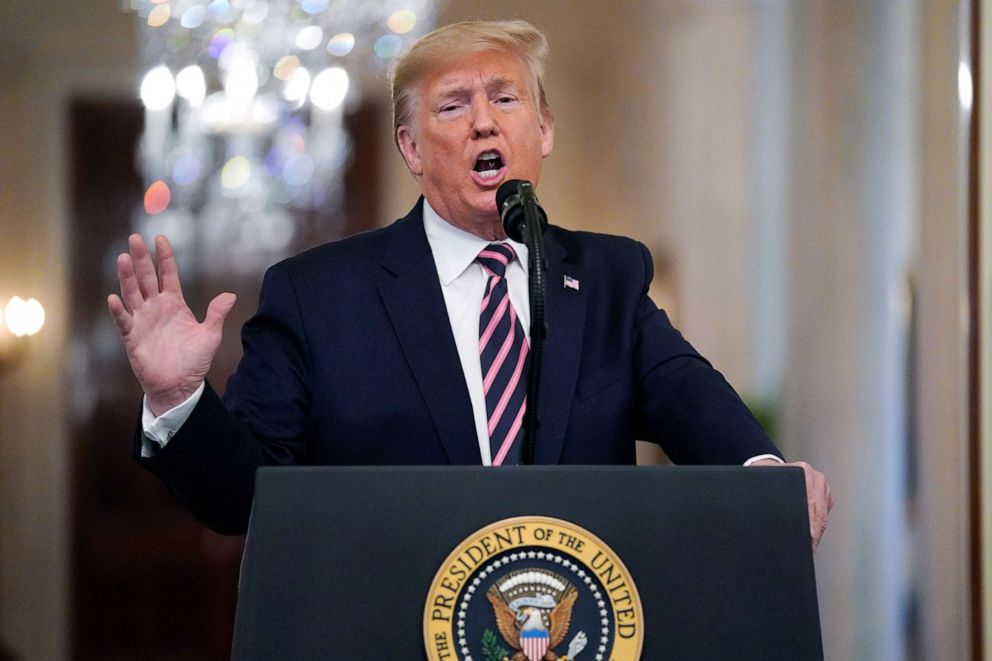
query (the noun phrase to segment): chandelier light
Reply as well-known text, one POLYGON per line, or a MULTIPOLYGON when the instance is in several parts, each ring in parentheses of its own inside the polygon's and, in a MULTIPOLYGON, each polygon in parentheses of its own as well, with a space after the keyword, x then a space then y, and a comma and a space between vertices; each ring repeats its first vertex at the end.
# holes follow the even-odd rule
POLYGON ((145 113, 145 126, 138 153, 146 190, 134 222, 137 231, 169 234, 177 249, 209 256, 196 265, 205 270, 251 270, 287 249, 297 230, 294 216, 311 211, 330 213, 342 203, 342 173, 350 154, 350 141, 343 127, 344 113, 358 101, 357 81, 381 73, 400 52, 433 26, 437 6, 432 0, 124 0, 137 21, 141 56, 145 69, 139 90, 145 113))

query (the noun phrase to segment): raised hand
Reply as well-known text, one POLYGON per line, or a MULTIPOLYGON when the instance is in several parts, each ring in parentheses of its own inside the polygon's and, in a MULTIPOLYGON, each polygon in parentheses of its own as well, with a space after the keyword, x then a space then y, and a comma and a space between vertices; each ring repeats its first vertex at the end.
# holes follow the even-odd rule
POLYGON ((159 267, 157 272, 146 244, 139 234, 129 236, 129 253, 121 253, 117 259, 117 270, 121 293, 108 295, 107 303, 134 373, 142 387, 150 410, 157 416, 186 400, 204 380, 221 341, 223 322, 237 298, 231 293, 221 293, 210 302, 204 322, 198 322, 183 297, 177 267, 171 245, 165 235, 154 238, 159 267))

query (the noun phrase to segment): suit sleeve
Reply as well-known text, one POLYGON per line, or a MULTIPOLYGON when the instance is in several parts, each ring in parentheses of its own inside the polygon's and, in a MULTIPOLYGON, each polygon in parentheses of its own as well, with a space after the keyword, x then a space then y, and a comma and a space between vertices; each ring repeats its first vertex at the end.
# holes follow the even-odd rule
POLYGON ((643 245, 638 244, 643 265, 643 279, 634 330, 634 362, 638 438, 659 444, 673 462, 680 464, 742 464, 749 458, 763 454, 781 455, 739 396, 720 373, 688 343, 672 325, 664 311, 658 309, 647 295, 653 272, 650 254, 643 245))
POLYGON ((199 520, 212 529, 225 534, 239 534, 247 530, 253 495, 255 471, 259 466, 303 464, 307 462, 310 379, 307 344, 299 308, 291 279, 281 266, 276 265, 267 272, 262 285, 258 311, 241 332, 244 354, 236 372, 231 378, 223 402, 208 384, 189 418, 161 451, 148 458, 140 457, 141 429, 136 432, 134 455, 138 462, 161 479, 180 502, 199 520))

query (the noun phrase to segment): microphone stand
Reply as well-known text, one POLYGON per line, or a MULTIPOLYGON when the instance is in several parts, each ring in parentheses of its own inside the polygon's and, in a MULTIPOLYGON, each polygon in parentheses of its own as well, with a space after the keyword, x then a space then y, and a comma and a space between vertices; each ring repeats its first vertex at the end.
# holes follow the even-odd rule
POLYGON ((547 222, 546 216, 540 206, 531 182, 523 180, 509 180, 501 184, 496 193, 496 201, 507 236, 528 246, 528 277, 530 320, 530 344, 525 413, 523 424, 525 433, 521 449, 521 465, 534 465, 536 435, 539 425, 538 408, 539 388, 544 339, 547 333, 546 312, 547 297, 546 290, 546 264, 543 235, 547 222))
MULTIPOLYGON (((544 251, 542 217, 531 190, 529 195, 522 195, 525 226, 523 234, 528 247, 530 327, 530 355, 524 424, 525 434, 521 452, 521 464, 526 465, 534 465, 536 432, 539 426, 538 406, 540 378, 544 340, 547 332, 546 315, 546 261, 544 251)), ((530 189, 530 183, 521 185, 530 189)))

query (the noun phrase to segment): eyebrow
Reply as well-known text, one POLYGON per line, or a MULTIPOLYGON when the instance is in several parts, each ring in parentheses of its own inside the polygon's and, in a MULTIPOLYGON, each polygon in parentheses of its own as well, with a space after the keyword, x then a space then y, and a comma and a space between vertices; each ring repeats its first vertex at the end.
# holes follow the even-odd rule
MULTIPOLYGON (((473 88, 460 84, 454 83, 449 87, 442 86, 435 98, 445 98, 463 96, 470 94, 473 88)), ((485 89, 489 93, 509 87, 516 87, 517 85, 514 81, 500 77, 493 77, 484 84, 485 89)))

